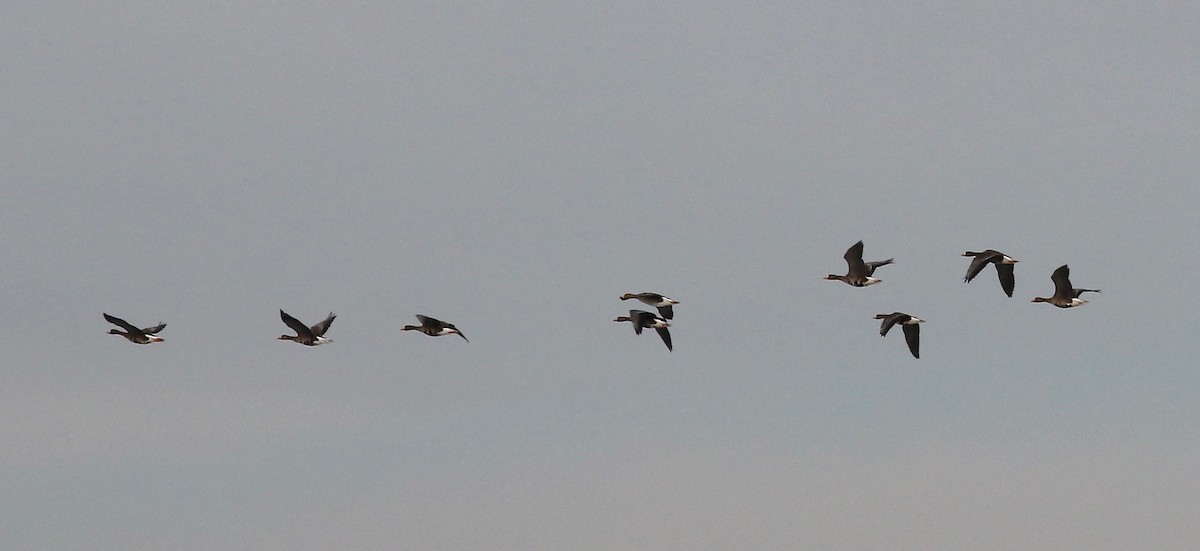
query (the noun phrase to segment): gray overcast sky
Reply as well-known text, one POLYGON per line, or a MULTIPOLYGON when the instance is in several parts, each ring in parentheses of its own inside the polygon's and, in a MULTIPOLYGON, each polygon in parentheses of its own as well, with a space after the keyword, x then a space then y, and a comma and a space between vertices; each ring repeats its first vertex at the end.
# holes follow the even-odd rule
POLYGON ((568 549, 1194 549, 1200 546, 1200 387, 1195 330, 1200 317, 1184 285, 1197 270, 1200 151, 1200 10, 1194 3, 1026 2, 1011 5, 798 3, 598 2, 568 8, 557 2, 125 3, 28 2, 6 7, 0 26, 2 368, 0 382, 0 548, 69 550, 568 549), (656 337, 610 321, 632 306, 618 295, 654 290, 677 298, 673 354, 656 337), (1004 297, 991 269, 965 286, 963 251, 996 248, 1018 258, 1016 295, 1004 297), (821 277, 844 272, 843 251, 861 238, 869 260, 896 257, 878 285, 858 290, 821 277), (336 311, 330 345, 311 349, 280 341, 279 307, 311 324, 336 311), (1051 292, 1050 272, 1064 263, 1077 286, 1104 289, 1082 308, 1062 310, 1028 301, 1051 292), (899 332, 881 340, 873 314, 898 310, 925 317, 921 360, 909 357, 899 332), (109 335, 101 311, 144 325, 166 321, 165 343, 141 348, 109 335), (472 341, 399 332, 418 312, 456 323, 472 341))

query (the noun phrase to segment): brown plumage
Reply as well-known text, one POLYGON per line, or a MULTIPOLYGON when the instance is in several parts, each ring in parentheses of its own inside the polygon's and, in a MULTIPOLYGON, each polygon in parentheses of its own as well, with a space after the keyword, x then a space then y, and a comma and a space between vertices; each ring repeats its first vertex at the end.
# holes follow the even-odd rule
POLYGON ((843 257, 847 263, 848 267, 847 275, 828 274, 824 279, 842 281, 854 287, 863 287, 879 283, 883 280, 871 277, 877 268, 894 262, 894 257, 883 261, 863 262, 864 242, 860 241, 848 249, 843 257))
POLYGON ((925 320, 900 312, 894 312, 890 314, 877 314, 874 319, 883 320, 881 324, 880 335, 885 336, 892 327, 897 324, 901 324, 904 332, 906 342, 911 353, 915 358, 919 358, 919 350, 920 330, 918 324, 924 322, 925 320))
POLYGON ((645 292, 641 293, 626 293, 619 298, 622 300, 636 299, 650 306, 656 307, 660 316, 667 320, 673 319, 673 305, 677 304, 680 302, 657 293, 645 292))
POLYGON ((450 334, 456 334, 469 343, 465 335, 452 324, 426 316, 418 314, 416 316, 421 323, 421 326, 410 325, 406 325, 401 329, 404 331, 418 331, 430 336, 442 336, 450 334))
POLYGON ((323 336, 329 328, 336 316, 331 312, 325 320, 317 324, 310 327, 306 326, 301 322, 280 309, 280 316, 283 322, 298 334, 294 336, 290 335, 282 335, 276 340, 290 340, 308 346, 316 346, 333 342, 332 339, 328 339, 323 336))
POLYGON ((637 335, 642 334, 643 328, 654 328, 661 338, 669 351, 673 351, 672 339, 668 329, 670 323, 663 318, 653 313, 641 310, 630 310, 629 316, 619 316, 612 321, 617 322, 631 322, 637 335))
POLYGON ((1060 308, 1070 308, 1079 306, 1089 301, 1081 299, 1078 297, 1084 292, 1099 292, 1098 290, 1084 289, 1077 289, 1073 288, 1069 278, 1070 271, 1067 265, 1063 265, 1054 271, 1051 278, 1055 286, 1055 293, 1050 297, 1036 297, 1030 302, 1046 302, 1060 308))
POLYGON ((1017 260, 995 250, 989 249, 982 252, 966 252, 961 256, 968 257, 974 257, 964 278, 964 282, 969 282, 977 275, 990 263, 994 265, 1002 288, 1008 297, 1012 297, 1015 285, 1014 266, 1017 260))
POLYGON ((122 319, 103 313, 104 320, 116 325, 126 330, 110 329, 108 334, 121 335, 133 343, 140 344, 147 344, 159 342, 164 342, 163 338, 156 336, 156 334, 165 328, 165 323, 150 327, 140 329, 122 319))

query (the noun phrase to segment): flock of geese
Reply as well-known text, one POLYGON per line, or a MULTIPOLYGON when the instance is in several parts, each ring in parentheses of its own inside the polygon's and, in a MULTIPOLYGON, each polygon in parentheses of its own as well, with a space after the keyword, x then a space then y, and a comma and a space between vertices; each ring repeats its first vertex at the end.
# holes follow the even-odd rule
MULTIPOLYGON (((1012 297, 1015 285, 1014 266, 1019 261, 992 248, 981 252, 967 251, 961 256, 973 258, 963 279, 965 283, 972 281, 989 264, 994 264, 1002 290, 1008 297, 1012 297)), ((880 279, 872 277, 876 269, 894 262, 891 258, 882 261, 864 262, 863 256, 864 242, 860 241, 848 249, 844 256, 848 269, 845 275, 829 274, 824 279, 842 281, 854 287, 863 287, 879 283, 880 279)), ((1052 272, 1051 279, 1055 286, 1055 293, 1049 297, 1035 297, 1031 302, 1047 302, 1059 308, 1070 308, 1089 302, 1078 297, 1084 292, 1099 292, 1099 290, 1074 288, 1069 279, 1069 269, 1066 264, 1052 272)), ((901 312, 877 314, 874 319, 881 320, 880 336, 886 336, 890 329, 897 324, 902 326, 908 348, 914 358, 919 358, 920 324, 926 320, 901 312)))
MULTIPOLYGON (((308 346, 315 346, 335 342, 331 339, 323 337, 336 317, 332 312, 322 321, 310 327, 280 309, 281 320, 297 334, 295 335, 283 334, 277 340, 288 340, 308 346)), ((155 326, 140 329, 122 319, 103 313, 105 320, 120 327, 125 330, 111 329, 108 334, 121 335, 134 344, 147 344, 165 341, 156 335, 165 328, 166 324, 161 322, 155 326)), ((457 334, 469 343, 464 334, 452 324, 433 318, 418 314, 417 316, 422 325, 404 325, 403 331, 418 331, 430 336, 438 336, 457 334)))
MULTIPOLYGON (((678 301, 657 293, 644 292, 640 293, 627 293, 618 298, 623 301, 634 299, 657 309, 657 313, 635 309, 630 310, 628 316, 615 317, 614 322, 630 322, 638 336, 647 328, 654 328, 669 351, 674 351, 669 328, 674 317, 673 307, 678 301)), ((966 251, 962 256, 972 258, 963 282, 970 282, 989 264, 994 265, 1002 289, 1008 297, 1012 297, 1015 285, 1014 266, 1019 261, 996 250, 989 249, 981 252, 966 251)), ((893 263, 895 259, 867 262, 863 260, 864 242, 860 240, 846 251, 843 257, 848 265, 846 275, 829 274, 824 279, 841 281, 854 287, 866 287, 883 281, 872 276, 878 268, 893 263)), ((1089 302, 1079 297, 1085 292, 1101 292, 1096 289, 1074 288, 1069 279, 1069 267, 1063 264, 1050 275, 1056 291, 1049 297, 1034 297, 1031 302, 1046 302, 1060 308, 1072 308, 1089 302)), ((294 331, 295 335, 282 334, 277 340, 288 340, 308 346, 315 346, 334 342, 324 336, 337 316, 331 312, 323 321, 309 327, 280 309, 280 315, 282 322, 294 331)), ((901 312, 877 314, 874 319, 881 320, 880 336, 885 336, 894 325, 901 325, 909 351, 915 358, 919 358, 920 324, 926 320, 901 312)), ((164 322, 152 327, 138 328, 122 319, 103 313, 104 319, 124 330, 111 329, 108 334, 121 335, 134 344, 149 344, 165 341, 156 335, 167 326, 164 322)), ((404 325, 402 331, 417 331, 433 337, 455 334, 470 342, 455 325, 428 316, 417 314, 420 325, 404 325)))

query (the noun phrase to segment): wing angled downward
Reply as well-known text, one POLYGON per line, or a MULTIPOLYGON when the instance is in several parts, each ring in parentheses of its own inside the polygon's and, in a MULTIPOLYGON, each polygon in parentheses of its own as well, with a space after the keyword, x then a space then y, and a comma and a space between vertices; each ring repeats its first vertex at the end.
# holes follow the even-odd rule
POLYGON ((668 329, 664 327, 655 327, 656 331, 663 341, 669 351, 673 351, 672 341, 671 336, 668 329))
POLYGON ((964 278, 964 282, 969 282, 981 272, 988 263, 992 261, 998 252, 989 250, 974 256, 972 261, 964 278))
POLYGON ((647 316, 651 316, 651 314, 647 312, 639 310, 630 310, 630 317, 636 334, 641 335, 643 329, 647 324, 647 316))
POLYGON ((903 326, 903 330, 908 347, 914 358, 919 358, 920 325, 916 324, 907 324, 903 326))
POLYGON ((673 305, 659 306, 657 309, 661 317, 665 319, 669 320, 673 319, 673 305))
POLYGON ((995 265, 999 281, 1006 295, 1011 298, 1013 295, 1015 285, 1014 266, 1013 264, 996 263, 995 265))
POLYGON ((881 325, 880 335, 885 336, 890 330, 899 320, 899 315, 895 313, 883 318, 881 325))

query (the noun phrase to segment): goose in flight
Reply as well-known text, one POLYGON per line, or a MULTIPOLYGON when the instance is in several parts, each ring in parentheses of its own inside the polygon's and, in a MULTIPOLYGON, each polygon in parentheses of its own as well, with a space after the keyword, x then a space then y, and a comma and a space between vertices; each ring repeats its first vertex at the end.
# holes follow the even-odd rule
POLYGON ((908 347, 914 358, 919 358, 919 350, 920 330, 918 324, 924 322, 925 320, 900 312, 894 312, 890 314, 877 314, 874 319, 882 320, 880 334, 881 336, 885 336, 892 327, 897 324, 902 325, 905 337, 908 347))
POLYGON ((628 292, 619 298, 622 300, 636 299, 650 306, 656 307, 661 317, 667 320, 673 319, 673 305, 680 303, 661 294, 646 292, 634 294, 628 292))
POLYGON ((1051 278, 1055 286, 1055 293, 1050 297, 1036 297, 1030 301, 1036 303, 1043 302, 1047 302, 1059 308, 1069 308, 1079 306, 1088 302, 1078 297, 1084 292, 1099 292, 1098 290, 1084 289, 1075 289, 1070 282, 1069 277, 1069 269, 1067 265, 1063 265, 1055 270, 1052 274, 1051 278))
POLYGON ((163 338, 157 336, 156 334, 165 328, 165 323, 160 323, 159 325, 140 329, 119 318, 103 313, 103 316, 105 320, 126 330, 124 332, 117 329, 111 329, 107 334, 121 335, 133 343, 140 344, 147 344, 159 342, 164 342, 163 338))
POLYGON ((404 331, 416 330, 430 336, 442 336, 452 334, 457 334, 465 341, 469 342, 465 335, 452 324, 426 316, 418 314, 416 317, 422 324, 418 326, 410 325, 406 325, 401 329, 404 331))
POLYGON ((653 313, 641 310, 630 310, 629 316, 619 316, 612 321, 617 322, 632 322, 636 334, 641 335, 643 328, 654 328, 661 338, 669 351, 673 351, 671 336, 668 329, 670 323, 665 319, 653 313))
POLYGON ((308 327, 298 320, 280 309, 280 316, 283 322, 297 333, 295 336, 291 335, 281 335, 277 340, 290 340, 308 346, 315 346, 333 342, 333 339, 328 339, 323 336, 329 328, 336 316, 331 312, 325 320, 315 325, 308 327))
POLYGON ((882 261, 864 262, 863 256, 864 242, 860 241, 848 249, 844 255, 848 268, 847 274, 843 275, 829 274, 823 279, 830 280, 839 280, 855 287, 862 287, 872 285, 883 281, 871 276, 878 267, 893 263, 895 258, 891 258, 882 261))
POLYGON ((1013 265, 1019 261, 995 250, 989 249, 982 252, 974 252, 970 251, 963 253, 963 257, 973 257, 963 281, 968 283, 981 272, 989 263, 994 264, 1002 288, 1008 297, 1012 298, 1015 282, 1013 265))

